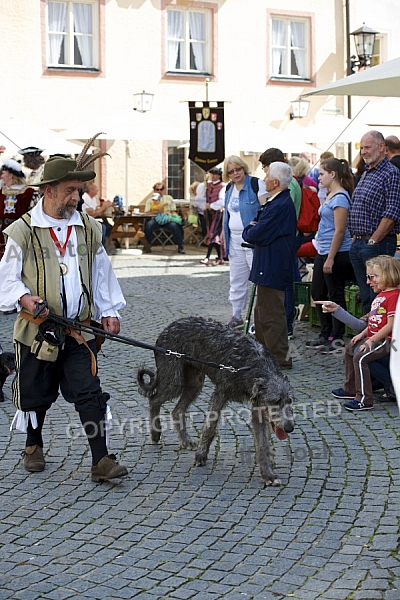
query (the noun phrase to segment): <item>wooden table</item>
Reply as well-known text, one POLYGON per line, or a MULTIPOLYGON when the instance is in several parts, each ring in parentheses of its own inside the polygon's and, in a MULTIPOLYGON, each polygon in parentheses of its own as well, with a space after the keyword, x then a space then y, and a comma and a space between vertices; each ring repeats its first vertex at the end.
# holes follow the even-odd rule
MULTIPOLYGON (((129 240, 138 239, 136 236, 138 231, 144 231, 144 227, 147 220, 151 219, 157 213, 133 213, 128 216, 123 216, 116 218, 109 236, 109 244, 114 240, 120 240, 125 239, 129 246, 129 240)), ((138 238, 141 243, 142 243, 145 250, 149 251, 150 247, 145 237, 138 238)))

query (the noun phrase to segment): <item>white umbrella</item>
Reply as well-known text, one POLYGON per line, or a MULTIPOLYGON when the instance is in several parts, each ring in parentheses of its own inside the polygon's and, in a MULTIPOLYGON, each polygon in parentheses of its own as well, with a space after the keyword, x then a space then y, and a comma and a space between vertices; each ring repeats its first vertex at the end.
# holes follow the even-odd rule
POLYGON ((4 155, 11 156, 17 154, 18 150, 28 147, 34 146, 43 149, 46 155, 59 153, 68 154, 79 154, 83 147, 69 141, 61 134, 33 123, 28 120, 14 117, 8 118, 0 118, 0 144, 6 148, 4 155))
POLYGON ((161 120, 148 113, 140 113, 132 110, 128 113, 122 114, 115 116, 101 116, 89 119, 84 122, 76 124, 62 132, 66 139, 73 140, 84 140, 88 139, 98 132, 105 132, 97 139, 116 140, 143 141, 148 140, 185 140, 189 139, 189 120, 181 121, 177 122, 168 118, 161 120))
POLYGON ((294 137, 290 134, 269 125, 263 122, 241 122, 233 126, 225 124, 225 147, 228 154, 230 149, 248 152, 262 152, 268 148, 278 148, 285 153, 296 153, 307 152, 316 154, 320 153, 319 149, 313 146, 309 146, 305 137, 303 139, 294 137))
POLYGON ((84 140, 88 139, 98 132, 103 132, 97 139, 114 140, 120 140, 125 141, 125 203, 128 207, 128 191, 129 187, 128 183, 129 163, 130 156, 129 149, 129 141, 164 140, 187 140, 189 136, 189 121, 178 123, 167 118, 163 120, 156 119, 154 116, 147 113, 139 113, 131 110, 129 113, 121 114, 117 116, 107 117, 98 117, 75 125, 68 129, 63 131, 63 135, 68 139, 73 140, 84 140))
POLYGON ((314 124, 302 128, 292 129, 290 133, 291 137, 304 140, 310 143, 315 143, 320 146, 327 147, 335 143, 347 143, 359 141, 364 134, 371 129, 369 126, 356 120, 351 120, 341 115, 326 115, 318 118, 314 124))
POLYGON ((303 97, 313 95, 338 95, 369 96, 400 97, 400 57, 349 76, 316 89, 310 92, 302 94, 303 97))

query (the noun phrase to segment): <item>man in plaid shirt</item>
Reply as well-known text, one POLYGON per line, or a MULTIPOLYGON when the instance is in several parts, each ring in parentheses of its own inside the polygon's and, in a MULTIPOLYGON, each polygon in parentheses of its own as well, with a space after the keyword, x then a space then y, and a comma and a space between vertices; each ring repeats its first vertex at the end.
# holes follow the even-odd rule
POLYGON ((366 281, 366 272, 365 265, 366 261, 376 256, 384 254, 393 256, 396 251, 396 234, 400 232, 400 171, 386 158, 384 137, 380 132, 371 130, 362 137, 360 144, 360 153, 367 166, 353 194, 349 216, 349 228, 353 241, 350 251, 350 258, 360 290, 365 313, 369 312, 372 301, 375 295, 366 281))

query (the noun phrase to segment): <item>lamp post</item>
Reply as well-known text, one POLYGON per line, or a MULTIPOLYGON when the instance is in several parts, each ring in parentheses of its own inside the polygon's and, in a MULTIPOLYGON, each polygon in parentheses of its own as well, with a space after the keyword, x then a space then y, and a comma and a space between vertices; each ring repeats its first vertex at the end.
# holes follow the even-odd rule
POLYGON ((373 50, 376 36, 379 32, 368 27, 367 27, 364 22, 362 27, 350 33, 354 38, 358 60, 353 55, 350 59, 351 72, 355 72, 355 66, 359 70, 362 68, 366 68, 370 66, 370 60, 373 54, 373 50))
MULTIPOLYGON (((350 0, 346 0, 345 11, 346 22, 347 42, 346 46, 347 52, 347 76, 355 73, 356 68, 360 69, 369 67, 371 58, 373 54, 373 50, 376 37, 379 32, 367 27, 364 22, 362 27, 350 33, 350 0), (351 36, 354 36, 354 40, 358 59, 354 56, 351 56, 350 45, 351 36)), ((351 97, 350 94, 347 98, 347 115, 350 120, 352 117, 352 106, 351 97)), ((350 142, 348 145, 348 159, 350 166, 352 162, 352 147, 350 142)))
MULTIPOLYGON (((135 103, 133 110, 141 113, 145 113, 151 110, 154 96, 154 94, 146 93, 144 89, 143 92, 133 94, 135 103)), ((129 160, 130 156, 129 145, 129 140, 125 140, 125 204, 128 210, 128 186, 129 160)))

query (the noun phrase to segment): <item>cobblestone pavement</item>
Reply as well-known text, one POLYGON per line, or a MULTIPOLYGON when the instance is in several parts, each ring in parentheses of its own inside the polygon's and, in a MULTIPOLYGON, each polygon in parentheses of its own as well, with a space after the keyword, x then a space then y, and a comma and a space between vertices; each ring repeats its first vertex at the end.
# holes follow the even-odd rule
MULTIPOLYGON (((376 410, 360 414, 344 412, 329 391, 344 382, 341 357, 307 355, 303 345, 311 330, 307 323, 297 323, 292 347, 295 368, 288 373, 296 392, 296 429, 284 443, 275 439, 276 469, 283 483, 280 488, 264 488, 255 461, 247 409, 231 404, 224 414, 205 468, 193 466, 193 451, 180 450, 165 408, 162 446, 153 446, 148 439, 146 401, 138 393, 134 374, 141 363, 153 364, 153 352, 107 341, 98 362, 104 390, 110 391, 113 417, 110 448, 129 469, 129 476, 115 483, 94 484, 90 480, 90 456, 75 412, 61 397, 51 409, 44 430, 47 466, 43 473, 28 474, 20 463, 25 435, 8 430, 14 411, 10 401, 10 379, 5 383, 6 402, 0 405, 1 498, 0 599, 48 600, 81 599, 254 599, 279 600, 283 598, 337 600, 399 599, 400 566, 398 553, 399 483, 399 419, 396 404, 377 402, 376 410)), ((129 306, 123 313, 122 334, 153 344, 159 332, 173 319, 193 314, 225 321, 231 316, 228 301, 229 266, 206 267, 198 263, 202 255, 190 251, 185 255, 161 253, 139 256, 127 251, 112 258, 129 306)), ((192 428, 199 432, 211 389, 209 383, 191 412, 192 428)), ((1 340, 4 350, 11 350, 13 315, 1 317, 1 340)))

